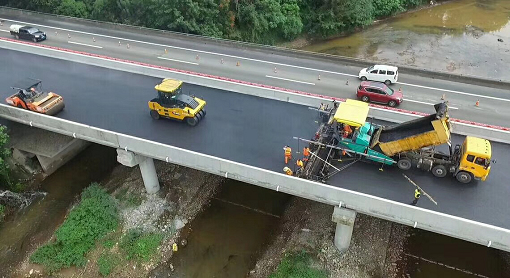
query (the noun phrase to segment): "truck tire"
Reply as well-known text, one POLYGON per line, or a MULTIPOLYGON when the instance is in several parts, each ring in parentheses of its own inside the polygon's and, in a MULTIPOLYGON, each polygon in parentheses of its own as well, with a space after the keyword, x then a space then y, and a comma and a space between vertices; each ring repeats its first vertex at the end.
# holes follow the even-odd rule
POLYGON ((154 120, 158 120, 160 117, 159 113, 155 110, 151 110, 150 113, 150 115, 154 120))
POLYGON ((460 182, 466 184, 471 182, 472 178, 472 174, 468 172, 462 171, 461 171, 456 174, 456 179, 460 182))
POLYGON ((398 168, 402 170, 409 170, 411 168, 412 164, 410 159, 408 158, 401 158, 397 163, 398 168))
POLYGON ((442 178, 446 176, 447 174, 447 170, 445 166, 443 165, 437 165, 432 168, 432 173, 434 176, 442 178))

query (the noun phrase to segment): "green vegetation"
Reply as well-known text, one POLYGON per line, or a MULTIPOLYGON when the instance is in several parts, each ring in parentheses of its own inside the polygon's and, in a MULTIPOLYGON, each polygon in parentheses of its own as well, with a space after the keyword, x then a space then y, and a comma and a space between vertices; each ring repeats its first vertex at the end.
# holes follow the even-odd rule
POLYGON ((121 259, 118 255, 111 253, 103 253, 99 258, 97 262, 100 274, 103 276, 108 276, 116 266, 120 263, 121 259))
POLYGON ((115 194, 115 198, 120 202, 122 208, 129 207, 135 207, 140 206, 144 199, 143 195, 136 193, 128 191, 128 188, 124 188, 115 194))
POLYGON ((120 246, 127 254, 127 259, 135 259, 136 261, 140 261, 145 262, 149 261, 153 254, 155 254, 163 238, 163 234, 143 234, 140 230, 134 229, 129 231, 122 239, 120 246))
POLYGON ((2 222, 5 215, 5 206, 0 204, 0 223, 2 222))
POLYGON ((311 258, 309 254, 303 251, 296 253, 286 254, 278 267, 276 271, 269 276, 271 278, 285 278, 289 277, 298 278, 325 278, 329 276, 325 272, 311 267, 311 258))
POLYGON ((56 239, 55 241, 39 248, 30 258, 31 262, 44 265, 50 272, 58 270, 65 267, 76 266, 84 266, 86 262, 85 256, 94 246, 96 241, 118 227, 118 214, 115 200, 102 188, 98 184, 94 183, 83 191, 80 204, 69 213, 68 217, 55 233, 56 239))
POLYGON ((251 0, 247 1, 229 0, 61 0, 4 0, 8 6, 56 14, 135 25, 214 37, 269 44, 291 40, 303 34, 310 35, 314 37, 326 37, 348 31, 371 24, 375 19, 392 15, 423 4, 428 2, 424 0, 251 0))

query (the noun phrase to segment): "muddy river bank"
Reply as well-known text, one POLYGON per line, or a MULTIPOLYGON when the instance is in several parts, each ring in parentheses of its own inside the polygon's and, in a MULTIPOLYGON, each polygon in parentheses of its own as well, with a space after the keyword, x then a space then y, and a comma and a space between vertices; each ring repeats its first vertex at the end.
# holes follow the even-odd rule
POLYGON ((378 63, 404 65, 424 69, 510 81, 510 69, 507 65, 510 61, 510 1, 504 0, 458 0, 445 2, 441 4, 411 12, 405 13, 389 19, 381 21, 359 32, 343 37, 313 43, 299 48, 303 50, 364 59, 378 63))

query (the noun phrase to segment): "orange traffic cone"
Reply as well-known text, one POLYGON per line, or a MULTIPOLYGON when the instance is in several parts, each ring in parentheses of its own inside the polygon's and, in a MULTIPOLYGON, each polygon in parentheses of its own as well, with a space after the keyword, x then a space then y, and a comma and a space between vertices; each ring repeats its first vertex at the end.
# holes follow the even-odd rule
POLYGON ((318 76, 318 80, 321 80, 320 73, 318 76))
POLYGON ((275 66, 274 71, 274 73, 277 73, 277 70, 275 66))
POLYGON ((445 94, 443 94, 441 98, 441 100, 445 100, 446 96, 445 98, 445 94))
POLYGON ((196 60, 199 60, 199 55, 196 55, 196 60))
POLYGON ((238 61, 237 60, 236 66, 240 66, 240 62, 238 61))
POLYGON ((476 107, 479 107, 479 100, 477 100, 475 104, 476 107))

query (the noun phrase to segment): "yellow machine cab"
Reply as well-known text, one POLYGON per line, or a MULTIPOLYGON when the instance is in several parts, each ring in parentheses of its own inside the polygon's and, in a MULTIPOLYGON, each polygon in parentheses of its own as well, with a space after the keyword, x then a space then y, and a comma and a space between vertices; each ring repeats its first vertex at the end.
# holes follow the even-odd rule
POLYGON ((468 171, 473 175, 475 179, 480 179, 483 181, 485 181, 490 172, 490 168, 491 158, 492 154, 491 145, 489 141, 485 139, 469 136, 467 136, 462 146, 461 151, 461 158, 459 164, 459 170, 468 171))

